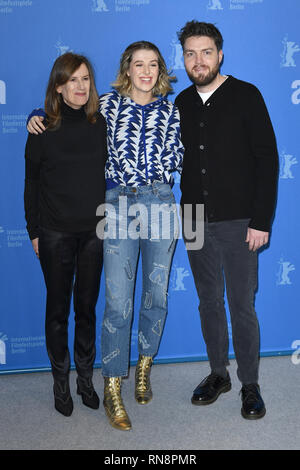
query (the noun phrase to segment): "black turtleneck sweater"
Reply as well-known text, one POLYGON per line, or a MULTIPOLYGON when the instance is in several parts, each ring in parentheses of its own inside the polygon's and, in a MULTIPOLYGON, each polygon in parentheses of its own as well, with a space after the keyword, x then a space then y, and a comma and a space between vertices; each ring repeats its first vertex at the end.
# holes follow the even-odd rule
POLYGON ((104 202, 105 192, 104 168, 107 155, 106 146, 106 124, 104 118, 98 113, 95 125, 88 122, 84 109, 74 110, 62 102, 62 117, 60 127, 56 130, 46 130, 43 134, 37 135, 29 134, 26 145, 25 156, 25 190, 24 194, 25 206, 25 216, 27 223, 27 229, 31 240, 39 237, 39 227, 65 232, 78 232, 94 230, 100 218, 95 216, 97 207, 104 202))

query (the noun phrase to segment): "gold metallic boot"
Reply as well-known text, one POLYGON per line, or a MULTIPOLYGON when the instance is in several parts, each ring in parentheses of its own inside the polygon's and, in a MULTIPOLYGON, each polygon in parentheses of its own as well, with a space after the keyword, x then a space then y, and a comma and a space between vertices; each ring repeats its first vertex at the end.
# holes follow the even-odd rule
POLYGON ((136 368, 135 377, 135 397, 136 401, 140 404, 147 404, 152 398, 152 393, 150 381, 150 376, 152 361, 153 363, 152 357, 140 355, 136 368))
POLYGON ((104 398, 103 402, 106 413, 111 425, 115 428, 121 430, 131 430, 131 423, 124 406, 121 395, 121 377, 104 377, 104 398))

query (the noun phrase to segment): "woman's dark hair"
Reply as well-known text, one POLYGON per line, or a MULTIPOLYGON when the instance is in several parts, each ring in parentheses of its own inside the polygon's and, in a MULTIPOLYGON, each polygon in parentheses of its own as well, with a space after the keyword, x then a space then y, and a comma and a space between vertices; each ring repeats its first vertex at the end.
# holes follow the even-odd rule
POLYGON ((186 39, 193 36, 207 36, 214 40, 216 46, 218 51, 222 50, 223 44, 223 38, 219 30, 211 23, 199 22, 195 20, 186 23, 185 25, 177 34, 183 49, 186 39))
POLYGON ((57 93, 57 87, 66 84, 77 69, 83 64, 85 64, 89 72, 90 86, 89 98, 84 107, 87 118, 89 122, 94 123, 96 122, 96 115, 99 105, 99 99, 95 84, 94 72, 91 64, 88 59, 84 56, 68 52, 57 58, 52 68, 50 75, 46 92, 45 105, 45 110, 47 117, 47 124, 48 128, 56 129, 60 125, 61 117, 61 108, 62 98, 61 93, 57 93))
POLYGON ((153 91, 154 96, 160 95, 164 96, 171 92, 172 88, 169 82, 177 78, 169 75, 165 62, 157 46, 150 42, 146 41, 139 41, 131 44, 126 48, 120 59, 120 66, 116 80, 112 85, 122 96, 128 96, 132 87, 131 80, 127 73, 132 59, 133 54, 137 51, 142 49, 154 51, 157 55, 158 59, 159 71, 158 79, 153 91))

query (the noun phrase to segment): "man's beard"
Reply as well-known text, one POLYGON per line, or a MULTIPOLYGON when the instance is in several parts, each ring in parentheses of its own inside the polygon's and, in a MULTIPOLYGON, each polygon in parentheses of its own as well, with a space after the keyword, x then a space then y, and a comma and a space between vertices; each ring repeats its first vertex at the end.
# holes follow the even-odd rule
POLYGON ((214 80, 218 74, 220 69, 220 64, 218 64, 207 74, 200 74, 196 77, 191 73, 187 72, 188 75, 191 81, 197 86, 205 86, 210 84, 210 83, 214 81, 214 80))

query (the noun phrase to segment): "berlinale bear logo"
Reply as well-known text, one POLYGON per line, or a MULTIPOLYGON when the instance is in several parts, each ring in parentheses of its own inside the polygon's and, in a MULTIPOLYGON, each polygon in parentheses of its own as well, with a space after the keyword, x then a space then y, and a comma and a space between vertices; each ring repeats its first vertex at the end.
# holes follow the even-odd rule
POLYGON ((109 11, 106 4, 104 0, 93 0, 93 6, 92 10, 96 12, 105 12, 109 11))
POLYGON ((0 364, 4 365, 5 363, 6 365, 6 346, 5 341, 7 341, 7 336, 0 332, 0 364))
POLYGON ((0 80, 0 104, 6 104, 6 85, 4 81, 0 80))

